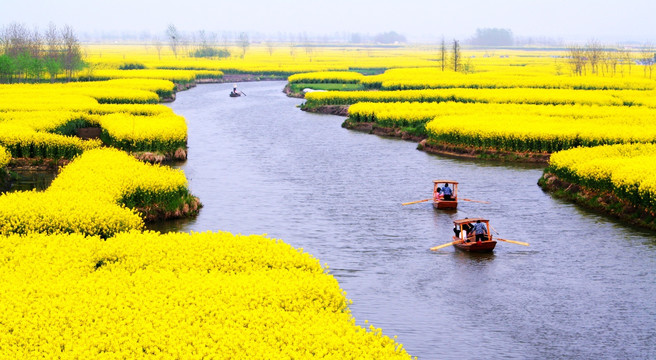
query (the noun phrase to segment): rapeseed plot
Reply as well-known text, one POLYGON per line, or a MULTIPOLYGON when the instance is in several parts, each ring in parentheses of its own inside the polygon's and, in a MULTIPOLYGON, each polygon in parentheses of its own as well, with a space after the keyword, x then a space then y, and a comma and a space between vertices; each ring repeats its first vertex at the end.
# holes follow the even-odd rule
POLYGON ((295 74, 287 78, 289 83, 359 83, 364 76, 360 73, 352 72, 345 72, 336 71, 332 72, 319 72, 295 74))
POLYGON ((164 234, 132 231, 103 240, 95 236, 33 234, 0 238, 0 273, 3 279, 0 294, 0 357, 7 358, 162 358, 215 359, 250 358, 411 359, 403 347, 374 327, 367 329, 357 326, 348 308, 349 301, 335 279, 322 268, 316 259, 279 241, 255 235, 245 236, 222 233, 164 234))
POLYGON ((627 200, 636 205, 644 206, 652 212, 656 212, 656 169, 650 165, 656 163, 656 144, 627 144, 625 145, 600 146, 592 148, 577 148, 552 154, 550 161, 549 170, 566 180, 593 188, 611 192, 623 199, 627 200))
POLYGON ((98 103, 159 103, 158 89, 164 92, 169 91, 168 82, 164 83, 155 79, 157 86, 152 90, 143 90, 141 86, 127 87, 125 83, 116 82, 112 83, 99 81, 95 82, 59 84, 22 84, 0 85, 0 111, 15 110, 41 110, 45 106, 51 105, 46 110, 52 110, 65 109, 77 111, 83 110, 98 103), (54 106, 60 100, 64 101, 59 107, 54 106), (17 101, 19 105, 12 105, 17 101))
POLYGON ((107 144, 129 151, 141 151, 160 152, 170 154, 179 149, 186 149, 186 124, 184 118, 175 115, 170 108, 157 104, 162 96, 169 96, 173 93, 175 86, 172 82, 164 80, 132 79, 121 79, 102 82, 72 83, 66 84, 10 85, 0 85, 0 135, 0 143, 6 146, 14 157, 70 158, 86 150, 100 146, 100 140, 84 141, 74 137, 77 129, 83 127, 104 127, 104 139, 107 144))
POLYGON ((144 116, 121 113, 114 113, 97 117, 95 119, 102 129, 102 138, 104 143, 125 151, 147 151, 172 152, 180 148, 186 148, 187 136, 187 126, 184 118, 171 112, 165 112, 155 115, 144 116))
POLYGON ((324 48, 320 47, 304 48, 297 46, 282 46, 278 45, 273 47, 253 45, 244 55, 241 49, 234 47, 227 48, 234 56, 218 59, 196 58, 188 56, 175 56, 170 49, 162 49, 159 53, 154 49, 145 49, 141 47, 126 45, 95 45, 87 47, 88 60, 95 69, 116 69, 128 63, 137 63, 149 69, 210 70, 228 73, 244 73, 285 77, 295 74, 302 73, 332 71, 346 71, 357 69, 383 70, 388 68, 411 67, 425 67, 434 66, 434 53, 422 49, 406 48, 371 48, 365 49, 349 48, 324 48), (129 59, 124 58, 124 54, 130 54, 129 59))
POLYGON ((387 127, 398 127, 424 125, 427 137, 435 142, 445 142, 462 145, 520 151, 551 152, 578 146, 594 146, 602 144, 646 142, 654 142, 656 138, 656 110, 644 107, 620 107, 573 105, 553 106, 513 104, 457 103, 453 102, 435 103, 406 103, 356 103, 349 108, 349 119, 358 122, 374 122, 387 127))
POLYGON ((360 102, 443 102, 449 101, 469 103, 477 102, 484 103, 515 104, 570 105, 578 104, 583 105, 603 105, 622 106, 626 104, 652 106, 651 100, 643 105, 640 101, 651 96, 656 96, 656 91, 641 93, 645 98, 636 97, 634 92, 626 93, 620 90, 615 91, 593 90, 553 89, 518 88, 504 89, 476 89, 451 88, 447 89, 412 90, 398 91, 357 91, 341 92, 337 91, 313 92, 305 95, 307 107, 323 105, 348 105, 360 102))
POLYGON ((525 151, 550 153, 580 146, 596 146, 600 145, 643 142, 647 143, 656 142, 656 122, 653 117, 628 119, 616 118, 609 122, 607 118, 583 118, 575 119, 569 116, 555 116, 512 114, 462 114, 442 116, 426 124, 426 129, 432 141, 486 148, 500 149, 521 152, 525 151))
POLYGON ((168 80, 175 83, 182 84, 194 83, 197 79, 203 79, 207 78, 218 79, 223 76, 223 72, 219 71, 201 70, 180 70, 154 69, 132 70, 113 70, 109 69, 105 70, 94 70, 91 74, 80 73, 79 80, 92 81, 97 81, 117 79, 155 79, 168 80))
POLYGON ((484 114, 480 116, 487 116, 491 114, 521 114, 527 117, 538 116, 570 117, 574 119, 602 119, 609 122, 617 121, 633 123, 656 120, 656 110, 650 108, 637 106, 631 107, 572 105, 549 106, 526 104, 463 103, 448 101, 450 102, 411 102, 377 103, 364 102, 351 105, 348 110, 349 117, 352 121, 361 122, 375 122, 389 126, 401 126, 419 122, 427 122, 441 116, 461 114, 484 114))
POLYGON ((120 78, 99 82, 97 81, 72 83, 66 84, 73 87, 89 88, 87 87, 107 87, 127 89, 136 89, 148 91, 156 93, 162 98, 166 98, 170 97, 175 93, 176 87, 173 81, 159 78, 120 78))
POLYGON ((75 137, 66 136, 44 132, 39 132, 28 126, 7 122, 8 123, 0 122, 0 145, 4 145, 14 158, 50 158, 54 159, 65 158, 69 159, 87 150, 97 148, 103 144, 98 140, 90 140, 86 141, 75 137))
POLYGON ((121 113, 133 115, 152 116, 163 114, 173 114, 173 110, 167 106, 156 104, 100 104, 89 111, 90 114, 100 115, 104 115, 117 113, 121 113))
POLYGON ((370 87, 391 90, 432 89, 459 88, 486 89, 536 88, 547 89, 607 90, 656 90, 656 82, 636 74, 624 77, 620 76, 600 76, 596 75, 580 76, 554 76, 552 63, 545 67, 546 71, 531 67, 523 70, 509 67, 506 63, 506 69, 498 67, 490 70, 468 74, 450 71, 442 71, 438 68, 433 67, 427 68, 389 69, 384 74, 364 77, 361 82, 370 87))
POLYGON ((79 156, 63 169, 48 189, 42 192, 30 191, 17 192, 0 195, 0 234, 40 232, 49 234, 66 233, 80 233, 88 235, 99 235, 105 238, 119 232, 134 229, 142 229, 144 225, 143 219, 136 209, 160 202, 164 207, 179 203, 181 197, 189 196, 187 181, 182 171, 163 166, 142 163, 125 153, 116 149, 106 148, 90 150, 79 156))

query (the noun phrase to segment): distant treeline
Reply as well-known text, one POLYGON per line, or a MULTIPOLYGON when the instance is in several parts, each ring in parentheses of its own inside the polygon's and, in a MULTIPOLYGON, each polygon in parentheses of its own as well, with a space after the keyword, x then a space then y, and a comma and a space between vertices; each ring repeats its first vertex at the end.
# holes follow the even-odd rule
POLYGON ((76 35, 70 25, 59 29, 52 23, 45 32, 41 33, 37 30, 31 31, 21 24, 14 23, 0 30, 0 82, 4 83, 19 82, 39 82, 47 80, 53 81, 57 79, 70 80, 74 72, 81 70, 84 66, 80 44, 76 35))
POLYGON ((484 28, 482 29, 478 28, 475 35, 470 41, 472 45, 487 46, 512 46, 514 43, 513 35, 512 31, 508 29, 494 28, 484 28))
POLYGON ((626 48, 620 48, 602 44, 596 41, 590 41, 583 46, 579 45, 570 45, 567 49, 567 59, 573 74, 578 75, 585 75, 589 70, 592 74, 611 75, 615 75, 619 71, 623 76, 626 66, 630 75, 632 65, 641 65, 645 76, 651 79, 654 66, 656 63, 656 51, 652 45, 642 45, 638 53, 626 48))

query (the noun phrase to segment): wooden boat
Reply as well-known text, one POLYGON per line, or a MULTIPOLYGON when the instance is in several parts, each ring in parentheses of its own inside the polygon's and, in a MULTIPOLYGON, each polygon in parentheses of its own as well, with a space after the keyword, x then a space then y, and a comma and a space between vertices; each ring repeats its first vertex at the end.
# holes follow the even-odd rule
POLYGON ((479 253, 484 252, 491 252, 495 247, 497 242, 494 240, 490 230, 489 220, 481 218, 465 218, 467 219, 455 220, 454 223, 454 227, 453 246, 462 251, 479 253), (475 235, 469 231, 473 225, 473 224, 479 222, 485 225, 487 235, 484 241, 476 242, 475 235))
POLYGON ((458 182, 451 180, 434 180, 433 199, 433 205, 435 209, 456 209, 458 204, 458 182), (453 194, 450 198, 446 198, 441 192, 445 186, 449 186, 451 189, 453 194))
POLYGON ((232 97, 238 97, 242 95, 238 92, 230 92, 229 96, 232 97))

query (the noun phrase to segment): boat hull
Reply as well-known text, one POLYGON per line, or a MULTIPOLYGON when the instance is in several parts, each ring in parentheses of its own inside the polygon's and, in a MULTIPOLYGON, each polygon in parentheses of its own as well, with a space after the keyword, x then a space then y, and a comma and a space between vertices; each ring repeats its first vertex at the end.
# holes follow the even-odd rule
POLYGON ((237 97, 241 96, 240 94, 230 93, 229 96, 232 97, 237 97))
POLYGON ((443 200, 438 200, 433 203, 435 209, 456 209, 458 204, 458 202, 454 200, 455 201, 443 200))
POLYGON ((497 241, 491 240, 493 241, 487 241, 477 242, 473 241, 468 243, 457 243, 453 246, 462 251, 475 253, 479 253, 492 252, 496 245, 497 241))

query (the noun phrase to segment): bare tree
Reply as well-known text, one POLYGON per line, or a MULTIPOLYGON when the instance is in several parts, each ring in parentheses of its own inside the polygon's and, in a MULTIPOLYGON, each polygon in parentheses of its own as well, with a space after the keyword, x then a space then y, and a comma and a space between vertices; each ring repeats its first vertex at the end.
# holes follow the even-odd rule
POLYGON ((624 76, 624 67, 625 55, 626 49, 618 45, 617 52, 617 59, 619 67, 619 70, 623 78, 624 76))
POLYGON ((452 50, 451 63, 454 71, 457 72, 460 70, 461 62, 462 62, 460 48, 459 41, 454 39, 453 42, 452 46, 452 50))
POLYGON ((585 54, 590 64, 592 73, 597 74, 599 70, 598 66, 603 56, 603 51, 604 53, 603 47, 598 41, 593 40, 587 43, 585 49, 585 54))
POLYGON ((573 74, 581 76, 585 70, 585 50, 581 46, 577 45, 571 45, 567 47, 568 53, 568 61, 570 65, 573 74))
POLYGON ((169 41, 169 46, 177 59, 178 49, 181 40, 180 35, 177 29, 174 24, 169 24, 166 30, 166 34, 169 41))
POLYGON ((68 81, 70 81, 74 72, 81 69, 83 65, 81 51, 79 42, 71 26, 65 25, 61 32, 63 48, 63 58, 62 65, 68 81))
POLYGON ((617 70, 617 66, 620 60, 620 53, 615 49, 613 50, 609 50, 605 52, 604 62, 606 67, 606 71, 614 76, 616 75, 617 70))
POLYGON ((241 32, 239 35, 238 45, 242 48, 242 59, 245 55, 247 50, 250 45, 250 43, 248 35, 246 32, 241 32))
POLYGON ((270 55, 271 57, 274 51, 274 45, 272 41, 267 41, 266 44, 267 50, 270 55))
POLYGON ((623 52, 622 61, 628 65, 628 72, 630 76, 633 62, 634 61, 632 52, 628 49, 623 52))
POLYGON ((303 46, 305 50, 306 54, 309 58, 310 62, 312 61, 312 58, 314 54, 314 48, 310 41, 308 39, 306 35, 304 38, 305 39, 304 42, 303 46))
POLYGON ((39 32, 38 29, 35 28, 32 33, 30 37, 29 42, 30 55, 33 57, 39 58, 42 56, 43 52, 43 38, 39 32))
POLYGON ((193 34, 192 35, 192 42, 194 46, 198 49, 199 48, 206 48, 208 47, 208 43, 206 35, 205 30, 199 30, 197 34, 197 36, 193 34))
POLYGON ((29 55, 29 59, 27 63, 26 72, 27 77, 31 78, 35 81, 40 81, 45 71, 44 67, 43 50, 43 38, 36 27, 30 36, 28 40, 29 55))
POLYGON ((45 44, 46 48, 45 65, 46 70, 50 76, 50 81, 54 82, 57 76, 61 71, 61 63, 60 59, 62 51, 62 43, 56 27, 53 23, 50 23, 45 33, 45 44))
POLYGON ((181 36, 180 45, 181 54, 188 54, 189 52, 189 50, 192 45, 192 40, 187 37, 181 36))
POLYGON ((6 34, 7 32, 5 28, 1 28, 3 29, 0 29, 0 51, 4 53, 8 43, 6 38, 6 34))
POLYGON ((12 23, 4 30, 3 43, 3 52, 7 55, 14 57, 16 57, 20 54, 25 53, 29 53, 29 44, 30 32, 24 25, 16 23, 12 23))
POLYGON ((646 44, 641 48, 640 55, 640 63, 643 67, 644 75, 646 78, 648 73, 648 75, 651 80, 654 65, 656 61, 656 54, 654 48, 651 44, 646 44))
POLYGON ((215 32, 210 32, 208 35, 208 44, 210 47, 214 47, 218 46, 218 34, 215 32))
POLYGON ((230 39, 231 37, 229 33, 225 32, 223 32, 222 35, 222 39, 223 47, 227 50, 230 43, 230 39))
POLYGON ((54 82, 59 74, 63 71, 70 82, 75 71, 81 70, 84 66, 83 56, 79 42, 72 28, 68 26, 58 29, 54 24, 50 23, 47 29, 43 34, 36 29, 29 32, 25 26, 18 24, 12 24, 3 29, 0 36, 0 51, 2 59, 0 74, 3 80, 10 81, 16 80, 23 81, 41 81, 47 72, 50 76, 50 81, 54 82))
POLYGON ((2 39, 1 43, 2 47, 0 52, 3 53, 1 76, 7 81, 12 81, 16 79, 19 81, 25 81, 29 79, 39 80, 43 73, 44 66, 42 56, 43 39, 36 28, 33 33, 27 29, 23 24, 13 23, 3 29, 1 37, 2 39))
POLYGON ((441 70, 444 71, 446 66, 446 61, 447 49, 444 37, 442 37, 440 49, 441 61, 441 70))
POLYGON ((558 57, 554 58, 554 63, 555 75, 559 76, 562 75, 562 64, 558 57))
POLYGON ((51 22, 48 27, 45 33, 45 39, 47 50, 48 55, 56 54, 60 51, 61 43, 56 26, 51 22))
POLYGON ((153 45, 155 48, 157 52, 158 56, 158 60, 161 60, 161 52, 163 45, 159 38, 157 37, 155 37, 152 41, 153 45))

